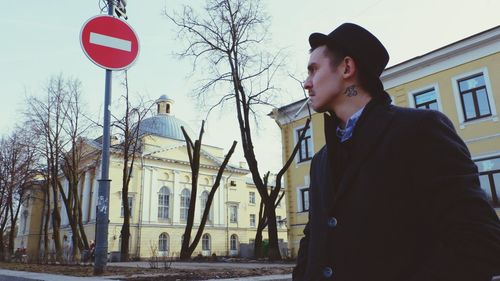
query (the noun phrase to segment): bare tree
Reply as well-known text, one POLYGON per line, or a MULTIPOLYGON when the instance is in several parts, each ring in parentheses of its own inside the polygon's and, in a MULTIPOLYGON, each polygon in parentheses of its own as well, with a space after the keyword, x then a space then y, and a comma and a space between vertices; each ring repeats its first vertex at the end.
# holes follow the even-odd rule
POLYGON ((122 193, 123 219, 121 234, 120 257, 121 261, 129 261, 130 220, 131 214, 128 199, 130 181, 132 176, 135 161, 141 149, 140 126, 142 121, 150 111, 151 106, 146 106, 142 100, 137 104, 133 105, 129 97, 128 74, 124 71, 125 78, 123 84, 125 91, 123 98, 125 102, 125 109, 123 117, 119 118, 114 117, 113 126, 119 130, 119 134, 122 140, 117 148, 121 151, 123 168, 122 175, 122 193))
POLYGON ((81 83, 77 80, 68 80, 66 83, 67 94, 65 106, 68 108, 65 111, 67 116, 66 121, 63 125, 63 129, 68 140, 68 151, 62 154, 63 161, 62 170, 68 184, 67 195, 62 189, 61 196, 66 207, 66 210, 72 232, 72 242, 74 246, 72 256, 76 256, 78 252, 90 248, 83 224, 83 220, 81 200, 82 192, 83 188, 79 189, 81 181, 84 176, 87 169, 83 165, 83 159, 89 158, 91 151, 85 149, 83 136, 92 126, 84 116, 81 94, 81 83))
POLYGON ((203 210, 203 214, 193 242, 190 243, 192 230, 194 221, 197 193, 200 162, 202 139, 204 132, 204 122, 203 120, 198 139, 193 143, 183 126, 181 128, 185 138, 192 175, 191 185, 191 192, 187 220, 181 248, 180 259, 185 260, 190 259, 192 254, 197 246, 202 235, 209 215, 212 202, 219 185, 224 171, 235 149, 237 143, 235 140, 220 166, 214 183, 211 189, 207 200, 203 210))
MULTIPOLYGON (((80 166, 82 155, 80 138, 87 127, 80 126, 81 110, 80 98, 81 92, 81 83, 76 79, 66 79, 61 75, 50 78, 46 90, 46 98, 42 100, 35 97, 29 97, 27 101, 29 105, 26 115, 28 125, 39 139, 38 148, 45 164, 44 177, 51 192, 46 198, 46 203, 53 203, 46 206, 46 211, 50 213, 52 220, 52 236, 56 252, 56 260, 62 263, 62 249, 60 236, 61 218, 59 198, 62 198, 72 232, 74 248, 82 249, 87 246, 81 237, 86 237, 81 219, 80 193, 78 189, 82 171, 80 166), (64 175, 68 181, 68 187, 67 191, 62 185, 61 180, 64 175)), ((46 241, 45 246, 49 246, 46 241)), ((49 249, 45 248, 45 253, 49 249)))
MULTIPOLYGON (((14 253, 14 240, 16 233, 16 228, 20 210, 23 203, 26 198, 26 192, 35 178, 37 160, 33 140, 26 132, 18 128, 7 138, 2 140, 0 146, 2 179, 1 184, 5 193, 3 197, 5 205, 1 207, 7 208, 6 213, 10 215, 8 224, 10 227, 9 233, 8 254, 14 253)), ((2 231, 6 224, 5 220, 2 224, 2 231)))
POLYGON ((252 121, 257 120, 256 108, 261 105, 271 106, 274 87, 272 81, 278 69, 283 63, 279 52, 273 55, 266 52, 264 44, 268 35, 267 31, 269 18, 264 12, 260 0, 206 0, 204 14, 200 17, 190 6, 184 6, 182 13, 169 14, 166 10, 164 14, 179 28, 179 37, 186 40, 187 46, 184 51, 179 54, 181 58, 193 58, 193 67, 197 66, 200 60, 204 61, 207 69, 207 81, 198 88, 197 93, 199 100, 205 100, 206 94, 213 90, 223 93, 212 108, 219 106, 228 101, 233 101, 236 108, 236 116, 238 121, 244 155, 250 169, 253 181, 265 206, 264 213, 267 219, 267 225, 269 240, 269 260, 281 260, 278 243, 278 235, 276 222, 275 205, 281 187, 278 183, 286 169, 282 169, 278 174, 276 186, 270 189, 261 176, 254 148, 252 133, 252 121))

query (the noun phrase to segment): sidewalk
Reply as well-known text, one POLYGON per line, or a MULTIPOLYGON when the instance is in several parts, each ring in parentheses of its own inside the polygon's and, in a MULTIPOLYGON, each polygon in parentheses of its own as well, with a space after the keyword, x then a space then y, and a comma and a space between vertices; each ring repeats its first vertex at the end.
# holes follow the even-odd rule
POLYGON ((0 281, 62 281, 60 280, 68 281, 102 281, 119 280, 120 277, 113 276, 95 277, 76 277, 72 276, 60 275, 41 273, 21 271, 17 271, 0 269, 0 281))
MULTIPOLYGON (((0 269, 0 281, 58 281, 62 280, 67 281, 103 281, 120 280, 118 276, 94 277, 78 277, 58 275, 42 273, 27 272, 23 271, 18 271, 6 270, 0 269)), ((204 281, 273 281, 291 281, 292 279, 291 273, 286 275, 279 275, 257 276, 237 278, 221 279, 209 279, 204 281)))

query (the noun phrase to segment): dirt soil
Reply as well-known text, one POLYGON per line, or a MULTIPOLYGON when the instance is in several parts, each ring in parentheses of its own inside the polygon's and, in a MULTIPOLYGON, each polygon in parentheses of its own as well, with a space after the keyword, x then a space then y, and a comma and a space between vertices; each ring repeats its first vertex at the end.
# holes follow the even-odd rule
MULTIPOLYGON (((288 274, 292 271, 291 267, 277 267, 250 269, 246 268, 204 268, 191 270, 171 268, 166 269, 164 268, 149 268, 108 266, 104 275, 109 276, 118 276, 122 279, 134 281, 153 280, 157 281, 162 280, 168 281, 185 280, 200 280, 226 278, 231 278, 280 274, 288 274)), ((65 275, 85 277, 93 276, 93 267, 88 265, 87 266, 79 265, 63 265, 41 264, 32 264, 10 263, 0 262, 0 268, 4 269, 13 270, 65 275)))

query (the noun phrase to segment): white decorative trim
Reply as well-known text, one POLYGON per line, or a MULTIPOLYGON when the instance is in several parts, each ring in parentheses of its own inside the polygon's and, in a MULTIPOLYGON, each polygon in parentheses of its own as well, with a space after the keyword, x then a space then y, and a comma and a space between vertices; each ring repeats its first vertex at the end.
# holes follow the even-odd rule
POLYGON ((495 28, 487 32, 470 37, 418 57, 411 59, 399 64, 386 69, 381 76, 382 81, 385 89, 389 89, 426 76, 448 69, 461 65, 465 62, 476 60, 498 52, 498 45, 500 41, 500 28, 495 28))
POLYGON ((500 133, 497 133, 497 134, 485 136, 482 136, 480 137, 467 140, 465 140, 463 141, 467 144, 479 141, 486 140, 494 138, 496 138, 500 137, 500 133))
POLYGON ((427 85, 423 87, 409 91, 407 95, 408 95, 409 105, 410 107, 414 108, 416 107, 415 102, 415 97, 414 99, 415 94, 417 94, 430 90, 434 90, 436 94, 436 99, 438 106, 438 110, 443 113, 443 109, 441 101, 440 92, 438 83, 432 83, 434 84, 427 85))
POLYGON ((451 78, 454 100, 455 98, 455 102, 460 129, 464 129, 465 126, 484 122, 488 121, 492 121, 497 122, 498 118, 494 98, 487 67, 484 67, 463 73, 462 73, 451 78), (488 97, 488 100, 492 116, 470 121, 465 121, 460 94, 457 81, 466 77, 475 75, 477 74, 482 74, 484 77, 485 85, 488 97))
POLYGON ((475 161, 480 161, 485 159, 488 158, 500 157, 500 150, 499 150, 492 152, 483 154, 479 154, 472 157, 472 160, 475 161))

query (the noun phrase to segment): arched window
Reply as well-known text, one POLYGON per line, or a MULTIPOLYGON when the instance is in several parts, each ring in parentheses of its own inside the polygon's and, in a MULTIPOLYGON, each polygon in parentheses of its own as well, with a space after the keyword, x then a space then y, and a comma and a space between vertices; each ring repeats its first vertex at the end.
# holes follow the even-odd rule
POLYGON ((180 219, 185 221, 186 219, 187 221, 189 207, 190 201, 190 197, 191 195, 189 190, 188 189, 184 189, 181 193, 180 210, 180 219))
POLYGON ((160 189, 158 196, 158 219, 163 220, 165 220, 169 218, 169 213, 170 197, 170 193, 169 189, 165 186, 160 189))
MULTIPOLYGON (((209 191, 205 191, 201 194, 200 199, 200 209, 201 213, 200 214, 200 218, 202 217, 205 210, 206 205, 208 200, 209 195, 209 191)), ((207 222, 211 222, 212 220, 213 215, 212 214, 212 209, 210 205, 210 209, 209 214, 207 220, 207 222)))
POLYGON ((159 244, 159 251, 162 252, 168 252, 169 250, 169 237, 167 233, 161 233, 159 237, 159 241, 158 246, 159 244))
POLYGON ((230 240, 230 250, 236 251, 238 247, 237 248, 238 244, 238 238, 236 234, 232 234, 234 235, 231 235, 230 240))
POLYGON ((202 237, 202 250, 206 251, 210 251, 211 247, 210 235, 208 234, 204 234, 202 237))

